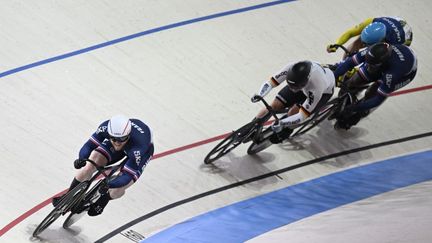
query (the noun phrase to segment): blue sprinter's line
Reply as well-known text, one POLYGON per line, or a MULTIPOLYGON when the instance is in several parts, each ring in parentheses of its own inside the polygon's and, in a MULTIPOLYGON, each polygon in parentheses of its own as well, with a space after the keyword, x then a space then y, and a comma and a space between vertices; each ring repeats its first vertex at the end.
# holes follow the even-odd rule
POLYGON ((116 39, 103 43, 95 45, 79 50, 60 55, 40 61, 5 71, 0 73, 0 78, 32 68, 74 56, 78 55, 98 49, 116 44, 147 35, 191 24, 204 21, 226 16, 245 12, 263 8, 285 3, 295 1, 293 0, 279 0, 265 3, 243 8, 228 11, 214 14, 207 16, 196 18, 175 23, 152 29, 137 33, 127 36, 116 39))

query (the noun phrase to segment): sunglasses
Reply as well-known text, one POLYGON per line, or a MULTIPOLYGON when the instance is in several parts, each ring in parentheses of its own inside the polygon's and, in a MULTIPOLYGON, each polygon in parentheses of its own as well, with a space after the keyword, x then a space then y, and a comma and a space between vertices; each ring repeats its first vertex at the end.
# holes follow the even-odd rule
POLYGON ((128 136, 120 137, 112 137, 111 135, 110 139, 111 141, 116 142, 120 142, 120 143, 124 142, 129 139, 129 134, 128 136))

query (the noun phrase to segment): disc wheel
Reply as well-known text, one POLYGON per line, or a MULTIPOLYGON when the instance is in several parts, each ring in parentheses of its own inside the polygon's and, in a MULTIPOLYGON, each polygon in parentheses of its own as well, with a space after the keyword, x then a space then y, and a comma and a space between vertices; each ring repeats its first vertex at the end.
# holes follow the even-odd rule
POLYGON ((269 139, 272 134, 274 134, 271 128, 269 127, 263 131, 257 141, 253 141, 251 145, 249 147, 247 151, 247 152, 249 155, 253 155, 266 149, 272 145, 272 143, 269 139))

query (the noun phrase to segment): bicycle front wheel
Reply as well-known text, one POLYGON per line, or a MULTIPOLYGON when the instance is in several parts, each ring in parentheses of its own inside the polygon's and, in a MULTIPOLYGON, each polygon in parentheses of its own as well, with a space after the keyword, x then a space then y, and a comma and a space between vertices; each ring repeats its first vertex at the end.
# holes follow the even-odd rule
POLYGON ((65 195, 62 199, 46 217, 42 221, 36 228, 33 233, 33 237, 36 237, 62 215, 66 214, 74 205, 82 199, 86 191, 88 185, 87 181, 81 183, 67 193, 65 195))
POLYGON ((207 155, 204 160, 204 163, 207 164, 211 163, 216 160, 228 153, 234 149, 238 146, 244 141, 251 137, 256 129, 255 123, 254 120, 235 131, 230 134, 211 150, 207 155))

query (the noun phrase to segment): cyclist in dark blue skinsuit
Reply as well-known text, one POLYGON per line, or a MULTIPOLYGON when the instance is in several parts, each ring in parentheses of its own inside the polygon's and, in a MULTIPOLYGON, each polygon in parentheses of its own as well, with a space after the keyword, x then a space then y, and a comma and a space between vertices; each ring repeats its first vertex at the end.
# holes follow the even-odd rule
MULTIPOLYGON (((99 199, 89 208, 88 213, 91 217, 101 214, 105 206, 108 204, 109 200, 118 198, 124 195, 126 189, 138 180, 147 164, 153 155, 154 149, 151 130, 148 126, 138 119, 130 119, 121 115, 117 115, 108 120, 103 122, 84 145, 79 152, 79 157, 74 163, 75 168, 79 170, 74 178, 70 188, 71 189, 83 181, 89 179, 95 170, 94 166, 89 163, 85 163, 85 159, 90 159, 96 162, 100 166, 112 164, 125 158, 126 161, 120 175, 110 182, 108 186, 99 199)), ((57 203, 60 197, 53 199, 53 204, 57 203)))
POLYGON ((417 71, 417 59, 412 49, 405 45, 396 44, 392 45, 382 42, 373 45, 351 57, 346 59, 340 63, 334 73, 337 80, 349 70, 355 66, 360 65, 359 71, 344 84, 350 89, 363 86, 367 84, 372 83, 366 92, 364 99, 359 103, 349 106, 346 110, 347 114, 351 115, 349 119, 341 119, 339 127, 347 129, 356 124, 361 118, 366 116, 370 110, 377 107, 382 104, 385 100, 392 92, 405 86, 413 80, 417 71))
POLYGON ((412 40, 412 32, 410 27, 406 28, 407 26, 406 21, 403 20, 399 18, 391 17, 378 17, 380 18, 375 18, 373 19, 373 23, 381 23, 385 25, 386 29, 386 34, 383 40, 381 41, 384 41, 390 44, 404 44, 408 46, 411 44, 412 40))

